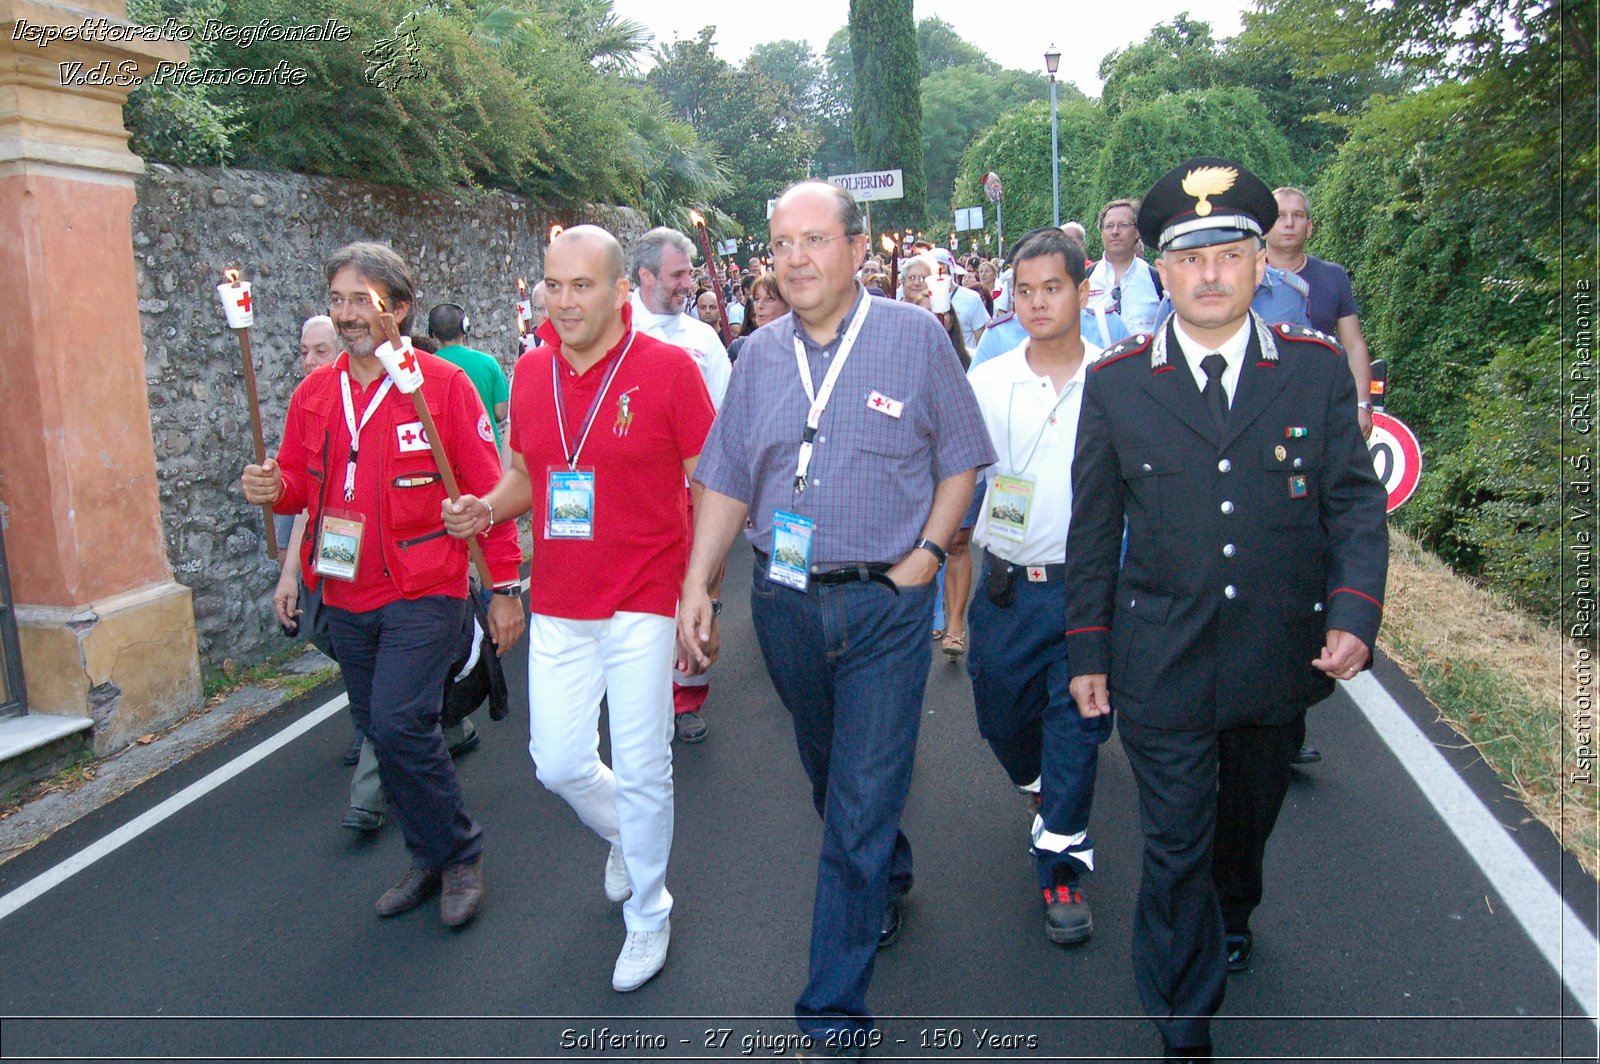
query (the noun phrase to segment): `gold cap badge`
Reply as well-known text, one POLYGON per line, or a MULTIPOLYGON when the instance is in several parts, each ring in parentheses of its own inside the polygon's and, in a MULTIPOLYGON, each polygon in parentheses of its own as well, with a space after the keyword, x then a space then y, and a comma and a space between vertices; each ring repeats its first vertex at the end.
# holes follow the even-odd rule
POLYGON ((1197 198, 1194 213, 1200 217, 1208 216, 1214 208, 1207 198, 1226 192, 1233 187, 1239 176, 1239 171, 1233 167, 1206 166, 1194 169, 1187 174, 1181 183, 1182 191, 1197 198))

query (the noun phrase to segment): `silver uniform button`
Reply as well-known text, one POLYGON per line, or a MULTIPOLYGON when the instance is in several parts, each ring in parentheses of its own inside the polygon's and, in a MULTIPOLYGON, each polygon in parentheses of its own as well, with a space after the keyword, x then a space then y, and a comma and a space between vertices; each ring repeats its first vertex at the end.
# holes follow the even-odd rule
POLYGON ((1236 549, 1234 544, 1229 543, 1224 546, 1222 550, 1224 557, 1231 558, 1235 555, 1236 549))
POLYGON ((1225 597, 1231 600, 1237 597, 1237 591, 1234 585, 1225 585, 1224 592, 1225 597))
POLYGON ((1303 460, 1300 458, 1295 458, 1292 464, 1294 468, 1303 468, 1303 460))
POLYGON ((1223 514, 1232 514, 1234 511, 1234 504, 1230 501, 1225 501, 1221 503, 1220 509, 1223 514))
POLYGON ((1153 467, 1148 463, 1144 463, 1142 466, 1142 470, 1145 472, 1151 472, 1153 467))
POLYGON ((1225 473, 1229 472, 1231 469, 1231 461, 1225 458, 1220 460, 1217 467, 1220 472, 1225 473))
POLYGON ((1323 612, 1323 604, 1320 602, 1315 603, 1313 608, 1314 612, 1323 612))

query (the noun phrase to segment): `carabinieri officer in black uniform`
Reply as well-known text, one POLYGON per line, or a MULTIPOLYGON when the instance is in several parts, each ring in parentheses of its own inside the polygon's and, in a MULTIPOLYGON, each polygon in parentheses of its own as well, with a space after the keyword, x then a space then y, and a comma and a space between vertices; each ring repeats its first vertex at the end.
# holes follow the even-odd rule
POLYGON ((1133 936, 1133 961, 1140 998, 1162 1033, 1167 1059, 1209 1059, 1209 1018, 1221 1006, 1228 971, 1250 966, 1249 916, 1261 899, 1262 856, 1287 789, 1291 758, 1302 742, 1306 709, 1369 665, 1381 614, 1387 564, 1385 496, 1358 428, 1354 382, 1343 355, 1329 338, 1300 326, 1267 324, 1249 309, 1266 262, 1261 236, 1276 222, 1276 202, 1265 184, 1237 163, 1202 156, 1162 176, 1145 197, 1137 221, 1142 238, 1161 252, 1157 266, 1175 310, 1153 333, 1132 336, 1108 352, 1087 374, 1073 473, 1074 506, 1067 548, 1066 624, 1072 691, 1084 717, 1117 710, 1121 737, 1137 782, 1146 847, 1133 936), (1128 537, 1126 561, 1118 567, 1125 517, 1128 537))

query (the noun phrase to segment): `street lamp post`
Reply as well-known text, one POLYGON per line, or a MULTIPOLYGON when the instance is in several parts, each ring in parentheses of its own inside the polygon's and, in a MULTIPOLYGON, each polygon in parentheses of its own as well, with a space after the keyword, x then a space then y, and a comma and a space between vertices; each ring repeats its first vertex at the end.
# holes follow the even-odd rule
POLYGON ((1051 156, 1054 221, 1056 227, 1060 227, 1059 164, 1057 91, 1056 78, 1061 54, 1053 43, 1044 55, 1046 67, 1050 80, 1051 124, 1052 136, 1052 158, 1051 156))

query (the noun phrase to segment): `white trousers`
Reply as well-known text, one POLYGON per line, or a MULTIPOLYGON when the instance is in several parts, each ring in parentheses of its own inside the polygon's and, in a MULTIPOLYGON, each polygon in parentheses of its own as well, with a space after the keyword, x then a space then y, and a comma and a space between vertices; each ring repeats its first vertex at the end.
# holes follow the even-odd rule
POLYGON ((530 752, 541 784, 564 799, 593 832, 622 849, 634 893, 624 906, 624 922, 629 931, 658 931, 667 919, 673 902, 664 882, 673 833, 673 793, 672 774, 674 618, 648 613, 620 612, 605 620, 583 621, 533 614, 528 621, 529 651, 530 752), (613 767, 600 761, 598 727, 601 698, 607 699, 613 767))

